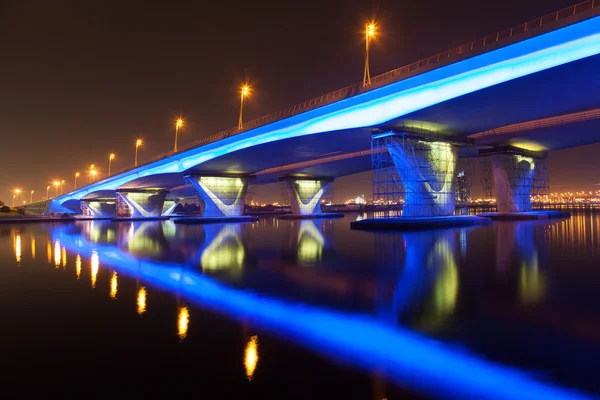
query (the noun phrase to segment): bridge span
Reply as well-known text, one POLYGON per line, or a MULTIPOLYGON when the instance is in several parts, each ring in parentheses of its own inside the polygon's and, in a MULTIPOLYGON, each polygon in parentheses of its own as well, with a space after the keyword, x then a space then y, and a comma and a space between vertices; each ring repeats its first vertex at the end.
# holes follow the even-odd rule
POLYGON ((457 157, 462 156, 492 155, 499 211, 525 211, 530 209, 529 196, 536 159, 546 152, 597 142, 600 130, 600 11, 600 4, 591 0, 510 29, 466 44, 374 78, 371 86, 354 85, 320 97, 306 103, 201 140, 177 152, 165 154, 146 164, 116 174, 53 199, 45 209, 45 213, 78 209, 96 217, 109 211, 105 204, 123 205, 132 217, 156 217, 172 211, 180 197, 189 192, 198 194, 205 202, 205 216, 237 216, 243 212, 245 192, 249 183, 261 184, 285 181, 293 208, 299 214, 320 213, 320 198, 334 178, 371 169, 371 142, 373 135, 388 134, 393 138, 386 148, 401 176, 405 187, 411 187, 416 195, 405 197, 405 212, 414 201, 415 216, 447 215, 453 209, 439 193, 455 190, 441 187, 446 179, 452 181, 457 157), (415 143, 427 152, 443 154, 447 162, 442 167, 415 153, 415 143), (517 177, 509 176, 508 169, 526 171, 517 177), (408 148, 403 138, 410 136, 408 148))

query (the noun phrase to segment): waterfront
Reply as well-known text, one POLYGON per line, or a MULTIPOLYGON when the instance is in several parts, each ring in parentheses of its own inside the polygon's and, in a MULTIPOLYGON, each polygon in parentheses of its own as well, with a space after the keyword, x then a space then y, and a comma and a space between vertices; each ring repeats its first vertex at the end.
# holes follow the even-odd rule
POLYGON ((2 379, 8 381, 58 382, 67 377, 85 385, 105 381, 131 384, 140 379, 171 386, 180 381, 226 384, 237 390, 250 390, 254 386, 287 398, 287 391, 300 398, 400 398, 407 395, 464 398, 537 398, 600 394, 600 293, 600 214, 576 214, 569 219, 547 221, 501 222, 479 227, 403 233, 369 233, 349 230, 350 221, 367 216, 349 213, 345 218, 333 220, 284 221, 265 217, 254 223, 183 226, 169 221, 139 222, 82 221, 73 223, 0 225, 0 302, 3 315, 2 351, 8 367, 2 379))

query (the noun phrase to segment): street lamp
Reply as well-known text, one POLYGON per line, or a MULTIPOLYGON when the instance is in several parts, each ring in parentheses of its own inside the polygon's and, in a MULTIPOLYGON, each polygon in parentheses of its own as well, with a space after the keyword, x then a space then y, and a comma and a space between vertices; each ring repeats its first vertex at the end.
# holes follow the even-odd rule
POLYGON ((175 122, 175 131, 176 131, 174 148, 174 152, 177 152, 178 150, 178 133, 179 129, 183 127, 184 123, 184 122, 183 118, 179 117, 175 122))
POLYGON ((49 193, 50 185, 47 186, 46 195, 46 200, 50 199, 49 198, 49 193))
POLYGON ((242 117, 243 113, 243 108, 244 98, 250 95, 250 88, 248 84, 245 84, 241 87, 240 92, 241 96, 240 101, 240 111, 239 118, 238 129, 242 129, 243 125, 243 121, 242 117))
POLYGON ((55 187, 55 197, 59 196, 58 195, 58 188, 60 184, 60 181, 54 181, 53 184, 55 187))
POLYGON ((74 186, 74 190, 78 189, 77 188, 77 180, 80 175, 80 173, 78 172, 75 173, 74 186))
POLYGON ((34 190, 31 190, 30 195, 30 204, 33 203, 33 198, 34 190))
POLYGON ((363 86, 371 85, 371 80, 369 62, 369 54, 370 40, 375 36, 376 30, 376 24, 373 22, 369 22, 366 26, 365 32, 366 40, 365 66, 363 80, 363 86))
POLYGON ((92 183, 96 181, 95 180, 97 174, 97 170, 93 169, 91 171, 90 169, 91 179, 92 179, 92 183))
POLYGON ((60 183, 60 193, 62 196, 63 192, 63 186, 65 182, 63 179, 60 183))
POLYGON ((13 194, 12 205, 13 208, 15 205, 15 200, 16 194, 13 194))
POLYGON ((90 166, 89 177, 89 183, 93 183, 95 179, 97 172, 95 168, 95 164, 91 164, 90 166))
POLYGON ((112 161, 115 157, 115 155, 114 153, 110 153, 109 155, 108 172, 108 176, 111 176, 111 165, 112 161))
POLYGON ((14 208, 15 198, 18 200, 18 197, 21 192, 21 189, 14 189, 13 202, 13 206, 14 208))
POLYGON ((134 166, 137 167, 138 163, 138 151, 139 147, 143 144, 143 142, 141 138, 138 138, 135 143, 135 155, 134 166))

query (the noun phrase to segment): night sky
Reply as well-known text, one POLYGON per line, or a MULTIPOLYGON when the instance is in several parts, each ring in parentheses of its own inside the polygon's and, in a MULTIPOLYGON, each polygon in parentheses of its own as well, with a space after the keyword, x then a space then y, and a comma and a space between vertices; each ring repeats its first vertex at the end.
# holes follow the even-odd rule
MULTIPOLYGON (((172 149, 174 137, 173 120, 181 114, 187 121, 180 137, 180 146, 237 124, 240 83, 249 81, 254 93, 243 109, 247 121, 362 80, 364 58, 363 23, 375 17, 381 30, 370 55, 373 76, 459 44, 573 4, 574 0, 435 1, 282 1, 278 2, 138 1, 51 1, 1 0, 0 11, 0 200, 11 203, 13 187, 20 187, 28 194, 35 189, 34 200, 45 196, 45 188, 54 178, 67 180, 66 188, 72 188, 74 171, 85 172, 92 163, 105 172, 109 152, 115 152, 114 171, 133 165, 135 137, 144 138, 139 161, 172 149)), ((599 154, 600 144, 551 154, 551 184, 569 189, 591 189, 600 179, 593 170, 572 180, 573 172, 587 170, 583 157, 599 154)), ((335 187, 337 201, 362 193, 370 198, 370 172, 339 180, 335 187)), ((262 202, 279 201, 279 188, 255 188, 255 199, 262 202)))

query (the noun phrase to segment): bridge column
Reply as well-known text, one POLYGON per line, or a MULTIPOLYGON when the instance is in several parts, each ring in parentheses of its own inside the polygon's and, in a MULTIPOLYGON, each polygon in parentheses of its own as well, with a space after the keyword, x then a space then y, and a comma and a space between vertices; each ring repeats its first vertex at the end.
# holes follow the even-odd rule
POLYGON ((165 190, 150 190, 152 189, 128 190, 117 190, 117 216, 121 217, 142 218, 154 218, 162 216, 163 207, 167 191, 165 190))
POLYGON ((326 191, 329 184, 333 182, 333 179, 325 178, 291 178, 283 178, 291 205, 292 214, 297 215, 313 215, 322 213, 321 204, 321 200, 326 191))
POLYGON ((100 218, 107 217, 115 217, 116 213, 116 199, 105 199, 81 200, 80 205, 81 211, 84 216, 100 218))
POLYGON ((402 183, 404 196, 403 217, 425 217, 454 215, 455 209, 455 172, 457 160, 457 150, 454 145, 440 141, 410 140, 394 140, 389 143, 387 147, 402 183))
POLYGON ((516 154, 491 154, 491 159, 493 170, 493 174, 496 202, 498 212, 527 212, 532 210, 532 207, 530 198, 535 169, 535 158, 516 154))
POLYGON ((246 176, 211 176, 189 175, 186 178, 190 184, 194 187, 203 200, 205 205, 203 215, 205 217, 238 217, 242 215, 244 211, 245 201, 245 195, 247 190, 250 177, 246 176))

